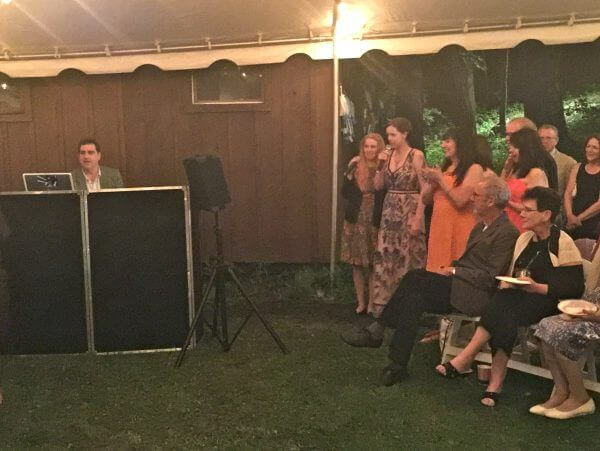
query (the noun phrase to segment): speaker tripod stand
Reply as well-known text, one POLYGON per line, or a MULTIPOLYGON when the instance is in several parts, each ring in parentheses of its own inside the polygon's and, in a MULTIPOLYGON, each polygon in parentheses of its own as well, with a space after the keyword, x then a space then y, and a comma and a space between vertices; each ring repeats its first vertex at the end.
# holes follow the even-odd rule
POLYGON ((197 324, 209 299, 211 292, 214 288, 214 306, 212 322, 209 326, 225 352, 229 351, 234 342, 252 315, 256 314, 260 321, 284 354, 289 352, 285 345, 267 319, 263 317, 254 301, 249 297, 232 267, 224 261, 223 250, 223 240, 219 214, 219 209, 213 210, 214 218, 214 231, 216 239, 216 247, 217 251, 216 262, 213 266, 208 284, 205 290, 200 304, 197 310, 183 345, 175 363, 175 368, 180 366, 196 329, 197 324), (229 340, 229 334, 226 299, 226 283, 228 279, 234 283, 242 297, 252 309, 229 340))

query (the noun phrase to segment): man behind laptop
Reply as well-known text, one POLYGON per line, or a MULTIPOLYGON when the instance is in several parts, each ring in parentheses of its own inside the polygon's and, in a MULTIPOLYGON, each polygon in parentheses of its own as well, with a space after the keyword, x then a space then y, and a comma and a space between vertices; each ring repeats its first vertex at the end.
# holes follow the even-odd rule
POLYGON ((342 335, 342 339, 350 345, 360 347, 380 347, 386 327, 396 328, 390 347, 389 356, 392 363, 383 369, 382 383, 388 386, 400 381, 406 377, 408 364, 421 316, 425 312, 443 314, 457 310, 471 316, 480 315, 496 286, 495 276, 504 274, 510 262, 518 232, 503 211, 508 201, 510 193, 505 182, 493 173, 486 176, 475 188, 473 194, 474 207, 481 221, 472 229, 463 255, 441 274, 426 271, 422 269, 409 271, 404 277, 390 301, 383 310, 381 318, 365 329, 350 331, 342 335))
POLYGON ((78 155, 80 168, 76 169, 71 172, 75 191, 76 190, 96 191, 100 189, 121 188, 124 186, 122 178, 118 169, 98 165, 101 158, 101 152, 99 144, 93 138, 86 138, 80 141, 78 148, 78 155))

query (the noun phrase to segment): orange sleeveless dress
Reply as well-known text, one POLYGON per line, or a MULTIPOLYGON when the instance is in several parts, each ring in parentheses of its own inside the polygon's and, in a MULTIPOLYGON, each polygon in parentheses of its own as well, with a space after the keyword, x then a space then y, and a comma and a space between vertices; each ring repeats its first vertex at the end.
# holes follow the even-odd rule
MULTIPOLYGON (((452 261, 459 258, 465 250, 469 235, 477 221, 471 201, 459 211, 442 189, 437 188, 433 196, 433 211, 430 226, 426 270, 433 272, 440 272, 440 267, 450 266, 452 261)), ((443 179, 447 186, 454 186, 455 176, 444 172, 443 179)))
MULTIPOLYGON (((522 203, 522 197, 527 188, 527 186, 524 178, 519 179, 517 178, 509 178, 506 182, 510 191, 510 201, 517 203, 522 203)), ((522 226, 522 220, 519 212, 513 209, 512 209, 508 204, 505 210, 508 217, 515 226, 519 231, 519 233, 523 233, 525 231, 522 226)))

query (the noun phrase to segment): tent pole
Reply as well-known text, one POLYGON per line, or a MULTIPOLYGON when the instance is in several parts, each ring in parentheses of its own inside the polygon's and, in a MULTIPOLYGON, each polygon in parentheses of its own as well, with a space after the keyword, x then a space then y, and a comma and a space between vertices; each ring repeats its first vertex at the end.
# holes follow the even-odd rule
POLYGON ((333 23, 333 38, 332 42, 333 64, 333 133, 332 140, 333 144, 332 173, 332 193, 331 216, 331 233, 330 264, 330 282, 333 291, 333 284, 336 258, 337 226, 338 194, 338 181, 339 125, 339 62, 337 52, 336 43, 337 7, 340 0, 334 0, 333 23))

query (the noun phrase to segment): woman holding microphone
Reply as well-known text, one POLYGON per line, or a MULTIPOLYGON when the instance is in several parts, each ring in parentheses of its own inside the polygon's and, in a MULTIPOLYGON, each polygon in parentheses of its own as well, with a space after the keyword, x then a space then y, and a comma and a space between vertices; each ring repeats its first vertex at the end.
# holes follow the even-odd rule
POLYGON ((361 138, 359 154, 350 161, 344 179, 342 194, 347 200, 341 243, 341 260, 352 266, 357 305, 355 311, 358 314, 366 313, 369 299, 365 297, 365 291, 370 294, 369 283, 374 254, 377 242, 377 233, 383 200, 383 191, 375 191, 374 178, 379 159, 379 155, 384 149, 384 142, 382 136, 376 133, 370 133, 361 138))

